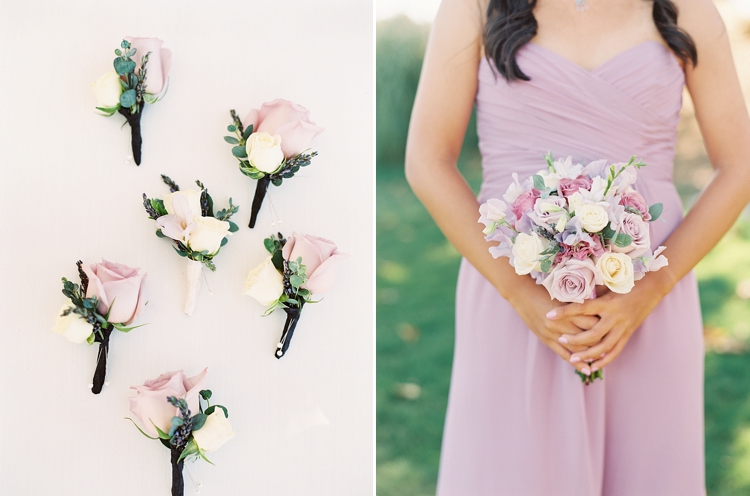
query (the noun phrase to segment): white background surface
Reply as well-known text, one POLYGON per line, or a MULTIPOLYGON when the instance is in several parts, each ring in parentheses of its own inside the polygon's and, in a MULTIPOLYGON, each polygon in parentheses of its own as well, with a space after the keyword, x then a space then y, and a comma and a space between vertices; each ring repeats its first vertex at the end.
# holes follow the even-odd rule
MULTIPOLYGON (((7 495, 168 495, 170 486, 169 451, 158 442, 146 439, 127 421, 129 386, 181 368, 190 376, 208 366, 207 384, 217 402, 226 405, 237 436, 210 457, 216 465, 187 464, 203 485, 201 495, 358 495, 373 494, 373 255, 372 3, 366 0, 161 2, 148 1, 2 2, 0 6, 0 42, 3 71, 0 81, 0 239, 5 257, 0 267, 0 310, 3 316, 0 362, 0 493, 7 495), (352 257, 340 263, 337 282, 321 304, 306 306, 287 356, 278 361, 272 356, 284 321, 283 311, 261 319, 263 306, 240 293, 246 273, 266 256, 261 241, 272 232, 270 198, 281 218, 285 235, 295 230, 330 238, 352 257), (75 261, 95 262, 103 258, 147 270, 146 292, 149 303, 137 323, 150 323, 128 334, 113 333, 106 387, 98 397, 89 392, 98 346, 76 345, 51 332, 57 310, 64 301, 60 277, 77 280, 75 261), (246 228, 255 182, 241 175, 224 137, 231 107, 243 117, 249 109, 276 98, 286 98, 309 108, 312 120, 327 130, 312 143, 320 153, 311 166, 278 188, 271 186, 255 230, 246 228), (207 275, 213 296, 203 286, 194 317, 182 315, 185 263, 154 230, 141 205, 141 192, 153 197, 168 191, 158 174, 168 174, 185 190, 202 179, 220 209, 230 196, 242 207, 233 220, 241 227, 215 260, 218 270, 207 275), (166 99, 145 109, 143 120, 143 161, 140 168, 125 159, 130 153, 130 131, 119 115, 107 118, 96 115, 89 84, 112 67, 113 51, 126 35, 160 37, 173 52, 171 83, 166 99)), ((196 494, 186 470, 186 495, 196 494)))

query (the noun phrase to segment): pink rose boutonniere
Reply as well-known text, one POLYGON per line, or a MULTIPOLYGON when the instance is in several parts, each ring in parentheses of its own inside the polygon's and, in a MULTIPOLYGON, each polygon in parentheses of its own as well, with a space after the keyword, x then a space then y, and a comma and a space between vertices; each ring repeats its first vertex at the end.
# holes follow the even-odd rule
POLYGON ((140 422, 140 426, 133 419, 129 418, 143 435, 153 440, 159 439, 164 446, 170 449, 172 470, 172 496, 184 496, 184 482, 182 473, 185 458, 201 458, 211 463, 206 456, 206 452, 213 452, 235 436, 228 418, 228 410, 225 406, 209 403, 213 393, 204 387, 207 368, 200 373, 188 379, 182 371, 165 373, 154 380, 146 381, 142 386, 132 386, 137 396, 129 398, 131 412, 140 422))
POLYGON ((268 315, 278 308, 283 309, 287 316, 282 335, 275 352, 277 358, 284 356, 287 351, 305 303, 317 303, 312 297, 326 292, 332 287, 335 277, 336 266, 339 260, 349 258, 349 254, 341 253, 332 241, 312 235, 302 235, 295 233, 288 241, 279 233, 264 240, 264 246, 270 254, 262 263, 250 271, 246 279, 243 294, 251 296, 267 308, 264 315, 268 315))
POLYGON ((232 153, 239 162, 239 169, 245 175, 258 181, 252 205, 249 227, 253 228, 269 185, 281 186, 283 179, 289 179, 303 167, 308 166, 318 153, 309 151, 310 141, 324 130, 310 121, 308 109, 286 100, 279 99, 263 104, 259 110, 252 109, 243 123, 233 109, 230 112, 234 122, 226 128, 236 136, 225 136, 224 140, 233 146, 232 153))
POLYGON ((195 181, 201 190, 180 190, 179 186, 167 176, 161 175, 162 179, 170 189, 170 194, 164 195, 163 199, 149 198, 143 193, 143 205, 150 219, 155 220, 157 237, 173 239, 173 247, 177 254, 188 259, 187 266, 187 275, 188 289, 184 310, 187 315, 192 315, 195 309, 197 293, 200 287, 200 278, 201 270, 204 265, 212 271, 216 270, 213 260, 228 241, 228 237, 239 229, 230 219, 238 210, 239 206, 233 204, 230 197, 228 208, 214 212, 214 203, 206 188, 200 181, 195 181))
POLYGON ((71 341, 77 343, 100 343, 96 368, 91 391, 99 395, 105 382, 107 357, 111 333, 115 329, 126 333, 140 326, 129 326, 143 310, 145 304, 142 290, 146 275, 136 268, 103 260, 102 263, 90 264, 77 263, 81 285, 77 284, 62 277, 63 287, 62 292, 70 301, 63 305, 58 315, 53 332, 61 334, 71 341))
POLYGON ((171 64, 171 51, 162 47, 163 41, 156 38, 139 38, 127 37, 115 51, 116 57, 113 62, 113 69, 106 73, 91 85, 97 102, 96 109, 107 117, 119 113, 124 116, 131 128, 131 143, 133 155, 136 165, 140 165, 142 144, 141 129, 141 118, 145 103, 154 104, 166 94, 171 64))

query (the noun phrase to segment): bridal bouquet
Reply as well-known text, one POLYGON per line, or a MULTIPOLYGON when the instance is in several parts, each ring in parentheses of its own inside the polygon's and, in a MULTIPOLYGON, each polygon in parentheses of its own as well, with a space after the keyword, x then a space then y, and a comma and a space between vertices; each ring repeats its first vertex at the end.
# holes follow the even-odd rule
POLYGON ((142 290, 146 275, 136 268, 103 260, 102 263, 90 265, 76 262, 81 283, 77 284, 62 277, 63 293, 70 301, 63 305, 58 314, 54 332, 61 334, 71 341, 77 343, 100 343, 96 368, 91 391, 99 395, 105 382, 107 357, 111 333, 115 329, 122 332, 128 332, 140 326, 129 326, 141 312, 145 304, 143 300, 142 290))
POLYGON ((171 51, 162 47, 163 41, 156 38, 132 38, 128 37, 121 42, 121 47, 115 50, 116 57, 113 63, 114 69, 106 73, 91 85, 98 104, 96 108, 104 115, 111 116, 116 112, 124 116, 131 128, 131 143, 134 160, 138 166, 141 162, 141 151, 142 143, 140 123, 145 103, 153 104, 165 95, 171 66, 171 51))
POLYGON ((633 157, 626 163, 607 164, 607 160, 598 160, 585 165, 572 163, 571 157, 554 161, 547 155, 548 166, 520 184, 517 174, 513 174, 514 180, 501 200, 491 199, 481 205, 479 222, 483 223, 487 241, 498 241, 499 245, 489 248, 494 257, 507 256, 518 275, 529 274, 547 289, 552 298, 562 302, 581 302, 596 296, 595 285, 604 285, 615 293, 627 294, 646 272, 655 271, 667 265, 667 258, 661 254, 663 245, 652 253, 648 223, 657 220, 663 209, 661 202, 648 206, 643 197, 632 188, 637 179, 637 169, 647 165, 633 157))
POLYGON ((245 175, 258 181, 252 205, 249 227, 253 228, 269 185, 280 186, 283 180, 291 178, 302 168, 309 165, 313 157, 318 156, 316 151, 309 152, 309 145, 312 139, 324 130, 309 120, 309 113, 304 107, 285 100, 278 99, 263 104, 259 110, 252 109, 244 121, 244 125, 233 109, 230 112, 234 122, 226 128, 236 136, 225 136, 224 140, 233 146, 232 153, 238 160, 240 171, 245 175))
POLYGON ((312 296, 327 292, 334 283, 336 263, 341 259, 348 258, 348 254, 339 252, 336 245, 331 241, 311 235, 302 235, 295 233, 289 241, 279 233, 264 240, 264 246, 270 254, 262 263, 250 271, 246 279, 243 294, 251 296, 267 308, 263 315, 268 315, 278 308, 283 309, 287 316, 283 331, 275 353, 276 358, 281 358, 287 351, 305 303, 317 303, 312 296))
POLYGON ((174 240, 173 247, 177 254, 187 259, 187 276, 188 290, 183 311, 188 315, 192 315, 195 309, 197 293, 200 287, 200 275, 203 264, 212 271, 216 270, 213 259, 227 242, 231 233, 238 231, 238 226, 229 220, 239 209, 229 198, 229 207, 214 213, 213 201, 207 190, 200 181, 195 181, 201 190, 192 189, 181 191, 178 185, 167 176, 162 175, 162 180, 170 187, 170 192, 161 199, 149 198, 143 193, 143 205, 150 219, 156 220, 156 236, 174 240))
POLYGON ((211 405, 212 390, 203 389, 207 368, 200 373, 188 379, 182 371, 165 373, 154 380, 146 381, 142 386, 131 386, 137 394, 129 399, 131 412, 139 419, 142 427, 129 418, 143 435, 153 440, 159 439, 162 444, 170 450, 172 471, 171 496, 184 496, 184 482, 182 473, 185 459, 202 459, 211 463, 206 456, 207 452, 215 451, 235 435, 229 422, 227 408, 221 405, 211 405))

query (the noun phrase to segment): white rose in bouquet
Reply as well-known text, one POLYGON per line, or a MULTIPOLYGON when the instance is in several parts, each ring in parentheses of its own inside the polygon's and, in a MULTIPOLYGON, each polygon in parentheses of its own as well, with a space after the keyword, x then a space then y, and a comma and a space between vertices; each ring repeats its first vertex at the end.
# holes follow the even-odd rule
POLYGON ((123 91, 120 81, 120 77, 115 70, 111 70, 103 75, 90 85, 97 102, 97 107, 112 109, 118 106, 120 102, 120 96, 123 91))
POLYGON ((576 214, 580 219, 582 228, 591 233, 600 231, 608 225, 609 221, 609 216, 605 208, 599 205, 589 203, 585 203, 576 209, 576 214))
POLYGON ((72 307, 66 303, 60 308, 53 331, 66 337, 69 341, 80 344, 86 342, 88 338, 93 332, 93 326, 84 320, 81 316, 71 312, 67 316, 62 316, 63 312, 72 307))
POLYGON ((600 257, 596 265, 602 274, 604 284, 612 291, 616 293, 625 294, 629 292, 634 286, 634 267, 631 259, 627 254, 607 252, 600 257))
POLYGON ((200 429, 192 431, 193 438, 201 450, 208 452, 214 451, 221 447, 222 445, 235 436, 231 425, 225 416, 223 409, 219 408, 215 408, 214 412, 209 415, 204 424, 200 429))
POLYGON ((229 222, 219 220, 213 217, 204 217, 196 216, 194 219, 195 227, 191 233, 188 244, 191 250, 199 252, 205 251, 210 255, 215 254, 221 246, 222 239, 231 234, 229 232, 230 226, 229 222))
POLYGON ((257 132, 250 135, 246 144, 246 151, 250 164, 260 171, 267 173, 272 173, 279 169, 284 159, 284 154, 281 148, 281 137, 278 135, 272 135, 266 132, 257 132))
POLYGON ((272 257, 268 256, 263 262, 248 273, 244 286, 243 294, 254 298, 261 304, 265 306, 269 306, 276 302, 282 294, 284 289, 283 276, 275 267, 272 262, 272 257))
POLYGON ((519 233, 512 248, 513 262, 516 273, 520 275, 525 275, 535 271, 541 270, 539 259, 541 254, 547 247, 547 242, 534 231, 531 235, 524 233, 519 233))

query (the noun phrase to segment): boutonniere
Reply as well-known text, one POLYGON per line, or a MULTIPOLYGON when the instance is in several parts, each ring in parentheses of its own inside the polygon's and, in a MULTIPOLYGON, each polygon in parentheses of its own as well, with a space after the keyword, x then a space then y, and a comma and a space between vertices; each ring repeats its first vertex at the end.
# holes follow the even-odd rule
POLYGON ((200 287, 200 278, 201 270, 204 265, 212 271, 216 270, 213 260, 228 241, 228 236, 238 230, 238 226, 229 220, 238 210, 239 206, 233 204, 230 197, 229 207, 214 213, 213 201, 207 190, 200 181, 195 181, 201 190, 192 189, 181 191, 178 185, 167 176, 162 175, 162 180, 170 187, 170 193, 165 195, 163 199, 149 198, 143 193, 143 205, 150 218, 156 221, 156 236, 163 238, 170 238, 174 242, 173 247, 177 254, 187 259, 187 273, 188 291, 183 312, 192 316, 195 307, 197 293, 200 287))
POLYGON ((103 115, 110 116, 118 113, 124 116, 131 129, 131 143, 133 155, 136 165, 140 165, 142 144, 141 129, 141 118, 145 103, 153 104, 162 98, 166 93, 171 65, 171 51, 162 47, 163 41, 156 38, 132 38, 128 37, 121 42, 121 47, 115 50, 116 57, 113 63, 114 69, 106 73, 91 85, 97 101, 97 108, 103 115))
POLYGON ((283 331, 275 353, 276 358, 281 358, 287 351, 305 303, 318 303, 312 298, 328 291, 334 283, 336 265, 340 259, 348 258, 348 254, 339 252, 336 245, 331 241, 316 236, 293 233, 292 238, 288 240, 279 233, 264 240, 264 246, 270 254, 265 261, 250 271, 245 282, 243 293, 252 297, 267 308, 263 315, 268 315, 278 308, 283 309, 287 316, 283 331))
POLYGON ((143 285, 146 275, 136 268, 103 260, 102 263, 90 265, 78 260, 77 264, 81 285, 77 284, 63 277, 63 293, 70 301, 63 305, 57 317, 54 332, 61 334, 71 341, 77 343, 100 343, 96 367, 91 392, 99 395, 105 382, 107 357, 111 333, 115 329, 125 333, 140 326, 129 326, 141 312, 145 304, 142 292, 143 285))
POLYGON ((318 153, 309 149, 310 141, 324 130, 309 120, 309 113, 304 107, 285 100, 278 99, 263 104, 259 110, 252 109, 244 121, 240 120, 234 110, 230 111, 234 123, 226 128, 236 136, 225 136, 224 140, 233 146, 232 153, 239 162, 239 169, 245 175, 257 181, 252 207, 249 227, 253 228, 269 185, 280 186, 284 179, 292 178, 302 167, 308 166, 318 153))
POLYGON ((182 473, 185 459, 202 459, 210 463, 205 453, 215 451, 235 435, 229 422, 227 408, 221 405, 211 404, 212 391, 204 388, 206 368, 201 373, 188 379, 182 371, 165 373, 154 380, 146 381, 142 386, 131 386, 137 394, 129 399, 131 412, 140 420, 141 426, 128 417, 143 435, 153 440, 158 440, 170 450, 172 471, 172 496, 184 496, 184 482, 182 473))

